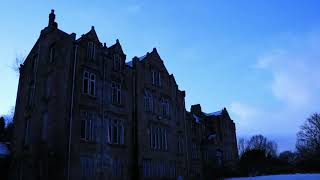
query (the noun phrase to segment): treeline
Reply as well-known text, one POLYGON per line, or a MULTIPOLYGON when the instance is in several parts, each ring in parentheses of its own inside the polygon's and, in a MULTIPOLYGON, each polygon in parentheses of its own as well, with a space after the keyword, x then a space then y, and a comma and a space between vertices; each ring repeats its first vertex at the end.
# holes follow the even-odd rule
POLYGON ((320 114, 316 113, 310 116, 303 124, 297 134, 296 145, 296 151, 286 151, 277 153, 277 143, 268 139, 262 135, 255 135, 248 139, 241 138, 238 141, 239 161, 237 167, 234 169, 233 174, 227 174, 225 175, 242 176, 253 176, 262 175, 279 174, 302 173, 311 173, 320 172, 320 114))
POLYGON ((4 117, 0 117, 0 142, 10 142, 13 135, 13 125, 12 121, 9 121, 8 119, 7 124, 4 117))

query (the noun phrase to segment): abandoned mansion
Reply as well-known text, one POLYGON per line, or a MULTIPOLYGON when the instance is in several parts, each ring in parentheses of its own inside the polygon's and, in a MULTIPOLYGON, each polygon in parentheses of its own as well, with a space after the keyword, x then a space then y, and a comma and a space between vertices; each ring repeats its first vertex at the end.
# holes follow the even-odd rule
POLYGON ((185 110, 185 99, 186 93, 178 88, 173 74, 169 74, 159 54, 155 48, 141 57, 133 57, 132 61, 127 61, 119 41, 110 46, 100 42, 93 26, 88 32, 77 39, 75 33, 69 34, 59 29, 55 19, 54 9, 49 15, 49 25, 42 30, 38 39, 23 63, 20 67, 20 74, 14 118, 13 159, 11 166, 10 178, 16 180, 51 179, 77 180, 124 179, 182 179, 204 179, 206 166, 232 167, 238 159, 235 124, 225 108, 212 113, 202 112, 200 104, 192 105, 190 111, 185 110))

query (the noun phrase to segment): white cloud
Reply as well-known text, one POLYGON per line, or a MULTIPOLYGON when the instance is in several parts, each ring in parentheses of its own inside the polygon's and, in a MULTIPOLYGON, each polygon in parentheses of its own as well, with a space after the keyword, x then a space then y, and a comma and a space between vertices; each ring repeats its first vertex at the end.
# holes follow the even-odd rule
POLYGON ((230 106, 230 111, 236 115, 239 121, 242 121, 239 123, 244 123, 246 124, 250 123, 248 121, 254 118, 258 114, 257 110, 253 107, 249 106, 249 105, 238 102, 232 102, 230 106))
POLYGON ((294 149, 294 144, 299 127, 310 114, 316 112, 320 112, 320 61, 320 33, 314 32, 297 37, 287 38, 285 42, 279 41, 274 41, 276 48, 270 50, 262 56, 258 58, 254 67, 262 73, 270 77, 271 81, 266 81, 266 86, 272 95, 271 97, 258 97, 259 99, 270 98, 274 97, 276 101, 272 102, 274 106, 264 107, 266 106, 256 106, 245 101, 237 102, 233 102, 230 107, 230 111, 237 124, 237 132, 239 136, 244 136, 256 134, 262 134, 273 139, 278 140, 279 150, 294 149))
POLYGON ((280 50, 272 51, 268 54, 259 58, 255 67, 266 70, 267 72, 271 73, 272 77, 272 81, 270 87, 274 96, 278 99, 290 106, 298 108, 308 105, 316 103, 315 100, 319 100, 320 96, 319 92, 320 88, 320 74, 318 69, 320 68, 320 41, 317 43, 319 44, 318 48, 315 48, 315 39, 313 38, 306 37, 290 47, 284 47, 280 50))

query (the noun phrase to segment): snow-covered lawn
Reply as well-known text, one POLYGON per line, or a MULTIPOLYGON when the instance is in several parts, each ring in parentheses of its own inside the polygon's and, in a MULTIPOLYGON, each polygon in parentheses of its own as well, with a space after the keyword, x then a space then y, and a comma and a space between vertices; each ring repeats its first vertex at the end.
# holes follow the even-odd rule
POLYGON ((288 174, 286 175, 279 175, 261 176, 252 177, 236 178, 229 178, 226 180, 320 180, 320 174, 288 174))

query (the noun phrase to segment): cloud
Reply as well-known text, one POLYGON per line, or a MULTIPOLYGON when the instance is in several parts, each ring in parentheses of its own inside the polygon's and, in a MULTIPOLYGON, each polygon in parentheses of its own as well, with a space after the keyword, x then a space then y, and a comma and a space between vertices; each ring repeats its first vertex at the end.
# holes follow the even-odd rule
POLYGON ((254 67, 258 72, 269 77, 265 83, 267 92, 270 92, 271 96, 261 97, 251 97, 263 100, 270 97, 271 105, 267 106, 263 105, 257 106, 245 100, 231 103, 230 108, 230 112, 237 124, 237 132, 239 137, 257 134, 262 134, 278 142, 280 151, 288 149, 294 150, 295 144, 296 134, 300 126, 309 115, 315 112, 319 112, 320 102, 320 37, 320 31, 290 37, 285 40, 275 40, 273 45, 274 49, 270 49, 258 58, 254 67))
MULTIPOLYGON (((319 91, 320 89, 320 75, 319 71, 320 63, 319 59, 320 55, 320 41, 318 41, 318 46, 315 46, 315 40, 320 40, 315 34, 310 37, 301 38, 298 43, 295 37, 295 41, 288 47, 283 47, 280 49, 274 50, 267 54, 259 58, 255 67, 259 69, 263 69, 272 75, 272 81, 270 85, 270 88, 274 96, 281 101, 289 106, 300 108, 308 105, 317 103, 320 97, 319 91)), ((320 34, 316 35, 320 36, 320 34)))
POLYGON ((249 123, 248 121, 252 119, 254 119, 254 117, 258 115, 258 111, 253 107, 249 106, 249 105, 238 102, 232 102, 230 106, 230 111, 236 115, 242 123, 248 124, 249 123))

